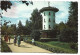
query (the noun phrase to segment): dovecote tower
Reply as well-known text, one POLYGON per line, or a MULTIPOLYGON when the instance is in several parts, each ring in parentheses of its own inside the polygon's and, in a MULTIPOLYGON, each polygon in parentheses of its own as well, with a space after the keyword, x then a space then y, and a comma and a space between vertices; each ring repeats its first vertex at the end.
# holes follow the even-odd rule
POLYGON ((54 7, 50 7, 49 3, 50 4, 48 1, 48 7, 43 7, 40 11, 41 13, 43 18, 42 19, 42 29, 45 30, 50 30, 54 29, 55 25, 55 13, 59 11, 58 9, 54 7))
POLYGON ((41 39, 48 38, 50 39, 55 38, 55 34, 54 36, 53 32, 55 25, 55 13, 59 11, 59 9, 55 7, 51 7, 50 4, 50 2, 48 2, 48 7, 42 7, 44 8, 40 9, 40 13, 42 14, 42 26, 41 35, 41 39))

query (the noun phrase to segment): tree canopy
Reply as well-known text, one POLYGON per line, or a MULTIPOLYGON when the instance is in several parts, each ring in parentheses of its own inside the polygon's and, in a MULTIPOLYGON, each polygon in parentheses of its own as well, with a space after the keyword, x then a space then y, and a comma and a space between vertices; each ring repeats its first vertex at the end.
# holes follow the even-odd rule
POLYGON ((37 29, 38 30, 42 28, 42 17, 39 11, 37 10, 39 9, 34 9, 31 15, 30 21, 31 19, 33 25, 34 26, 32 26, 34 30, 37 29))
MULTIPOLYGON (((12 1, 1 1, 1 9, 7 11, 7 8, 11 9, 11 6, 14 5, 10 2, 12 1)), ((33 2, 31 1, 18 1, 24 3, 28 6, 30 4, 34 5, 33 4, 33 2)))

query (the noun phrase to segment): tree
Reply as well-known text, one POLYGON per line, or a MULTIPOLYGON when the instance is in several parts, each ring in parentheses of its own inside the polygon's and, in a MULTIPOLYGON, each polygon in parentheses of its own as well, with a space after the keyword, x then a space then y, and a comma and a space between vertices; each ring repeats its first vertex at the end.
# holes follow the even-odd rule
POLYGON ((9 26, 6 24, 11 23, 11 21, 7 21, 5 20, 3 25, 1 27, 2 31, 1 29, 1 34, 4 34, 2 35, 7 34, 8 34, 7 30, 9 26))
POLYGON ((26 27, 29 26, 29 22, 30 21, 26 20, 26 26, 25 24, 26 27))
POLYGON ((12 5, 13 4, 9 1, 1 1, 1 9, 7 11, 7 7, 8 8, 10 9, 12 5))
POLYGON ((40 31, 38 30, 34 30, 33 32, 32 30, 31 37, 34 38, 35 41, 39 41, 40 37, 40 31))
POLYGON ((77 33, 78 29, 78 3, 76 2, 71 2, 69 9, 71 9, 69 11, 69 15, 68 22, 65 24, 61 23, 59 24, 60 26, 59 25, 60 31, 59 39, 60 41, 71 42, 76 42, 77 44, 78 39, 77 41, 78 37, 78 31, 77 33))
MULTIPOLYGON (((0 1, 1 3, 1 10, 5 10, 7 12, 8 7, 10 10, 12 5, 14 5, 10 2, 12 1, 0 1)), ((33 2, 31 1, 18 1, 21 2, 27 5, 28 6, 30 4, 34 5, 33 4, 33 2)), ((0 15, 0 16, 2 19, 2 15, 0 15)), ((3 14, 2 12, 1 14, 3 14)))
POLYGON ((8 27, 7 30, 7 34, 10 35, 14 33, 14 31, 13 33, 14 29, 10 27, 8 27))
POLYGON ((31 18, 30 18, 33 24, 32 28, 33 26, 33 30, 37 30, 36 29, 38 30, 42 28, 42 17, 39 11, 37 10, 39 9, 34 9, 31 15, 31 18))
POLYGON ((69 16, 67 24, 68 26, 72 31, 72 35, 73 37, 72 38, 76 39, 72 41, 76 42, 79 40, 77 40, 78 38, 78 2, 71 2, 69 9, 70 9, 69 12, 69 16), (77 41, 75 41, 75 40, 76 40, 77 41))
POLYGON ((68 42, 77 42, 77 36, 74 34, 78 34, 72 29, 68 28, 65 29, 64 27, 63 31, 62 29, 59 36, 59 41, 68 42))
POLYGON ((39 40, 40 38, 40 31, 39 31, 42 27, 42 17, 39 11, 37 10, 39 9, 34 9, 31 15, 31 18, 30 19, 32 23, 32 29, 31 38, 32 36, 35 40, 39 40))
POLYGON ((3 25, 1 28, 1 34, 4 34, 2 35, 6 34, 7 30, 7 27, 3 25))
POLYGON ((32 26, 30 21, 26 20, 26 24, 27 25, 23 26, 22 30, 23 28, 23 34, 26 35, 30 35, 32 26))
POLYGON ((16 24, 11 24, 12 32, 12 34, 16 34, 16 24))
POLYGON ((70 28, 74 28, 74 26, 77 30, 78 26, 78 3, 76 2, 71 2, 70 6, 71 5, 69 8, 70 9, 69 12, 69 16, 67 24, 70 28))
POLYGON ((23 26, 21 21, 19 21, 17 30, 17 34, 23 34, 23 26))
MULTIPOLYGON (((7 11, 7 7, 8 8, 10 9, 12 5, 11 1, 1 1, 1 9, 7 11)), ((33 4, 33 2, 31 1, 18 1, 24 3, 28 6, 30 4, 34 5, 33 4)))

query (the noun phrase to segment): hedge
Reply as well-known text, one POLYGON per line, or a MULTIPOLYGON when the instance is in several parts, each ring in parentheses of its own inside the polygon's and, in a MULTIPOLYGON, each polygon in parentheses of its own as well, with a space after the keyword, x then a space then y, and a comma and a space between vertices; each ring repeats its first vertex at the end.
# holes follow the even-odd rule
POLYGON ((8 46, 5 41, 1 40, 1 52, 12 52, 10 48, 8 46))
MULTIPOLYGON (((78 53, 76 51, 72 50, 66 49, 59 47, 48 44, 36 41, 35 40, 34 45, 45 49, 50 51, 54 53, 78 53)), ((31 40, 26 40, 28 41, 24 41, 31 44, 32 44, 31 40)))
POLYGON ((41 37, 40 42, 44 42, 53 41, 57 41, 59 39, 57 38, 42 38, 41 37))

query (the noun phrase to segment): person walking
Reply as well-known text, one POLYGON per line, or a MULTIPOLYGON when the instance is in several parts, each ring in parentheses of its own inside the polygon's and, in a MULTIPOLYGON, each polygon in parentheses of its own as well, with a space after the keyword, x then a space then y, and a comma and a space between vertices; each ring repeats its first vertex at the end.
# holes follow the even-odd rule
POLYGON ((4 35, 6 36, 4 38, 7 43, 8 41, 8 35, 4 35))
POLYGON ((20 47, 21 41, 20 35, 18 35, 17 40, 18 47, 20 47))
POLYGON ((9 42, 10 44, 10 41, 11 37, 9 36, 8 35, 9 42))
POLYGON ((14 45, 16 45, 17 40, 17 36, 15 34, 14 36, 14 45))
POLYGON ((6 34, 4 37, 4 41, 6 41, 6 34))
POLYGON ((34 46, 34 38, 32 38, 32 43, 34 46))

